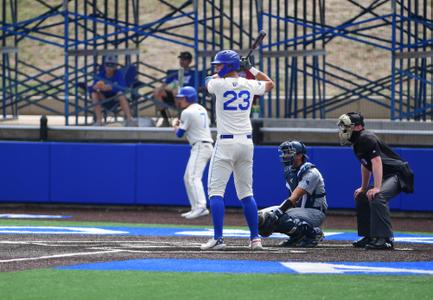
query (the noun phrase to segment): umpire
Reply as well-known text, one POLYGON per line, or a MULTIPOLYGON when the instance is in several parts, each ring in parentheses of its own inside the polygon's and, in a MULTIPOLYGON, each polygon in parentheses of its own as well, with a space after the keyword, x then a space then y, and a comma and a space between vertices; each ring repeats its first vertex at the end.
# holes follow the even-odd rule
POLYGON ((394 248, 392 228, 388 201, 397 195, 402 191, 409 193, 413 193, 413 173, 407 162, 403 161, 398 154, 397 154, 371 131, 365 130, 364 125, 364 118, 360 113, 354 112, 350 112, 340 116, 338 120, 339 136, 342 145, 352 144, 354 153, 361 164, 361 171, 362 181, 361 186, 355 190, 354 195, 356 206, 358 231, 358 235, 363 237, 353 243, 353 247, 377 250, 393 250, 394 248), (369 186, 371 175, 373 175, 374 181, 373 186, 369 186))

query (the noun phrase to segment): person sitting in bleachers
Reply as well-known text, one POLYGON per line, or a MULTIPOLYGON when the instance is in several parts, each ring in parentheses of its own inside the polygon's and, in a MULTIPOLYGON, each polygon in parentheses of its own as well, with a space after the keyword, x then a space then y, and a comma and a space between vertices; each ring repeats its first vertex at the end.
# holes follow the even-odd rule
POLYGON ((93 126, 102 126, 103 122, 102 123, 103 116, 102 111, 102 107, 111 107, 118 102, 125 115, 125 119, 124 126, 137 126, 137 122, 132 117, 127 98, 124 93, 126 86, 125 79, 121 71, 116 67, 118 66, 117 57, 113 55, 108 55, 104 57, 103 67, 95 78, 92 86, 91 95, 92 103, 93 101, 96 120, 93 126), (112 100, 105 101, 103 100, 110 99, 112 100))
POLYGON ((167 76, 163 84, 154 89, 153 95, 155 99, 160 101, 164 103, 165 107, 160 108, 160 112, 162 117, 162 124, 156 124, 162 126, 170 126, 169 118, 169 114, 167 106, 171 107, 175 107, 175 99, 177 92, 180 87, 187 86, 194 86, 194 70, 190 66, 192 62, 192 54, 187 51, 180 53, 178 57, 180 69, 168 70, 167 72, 167 76))

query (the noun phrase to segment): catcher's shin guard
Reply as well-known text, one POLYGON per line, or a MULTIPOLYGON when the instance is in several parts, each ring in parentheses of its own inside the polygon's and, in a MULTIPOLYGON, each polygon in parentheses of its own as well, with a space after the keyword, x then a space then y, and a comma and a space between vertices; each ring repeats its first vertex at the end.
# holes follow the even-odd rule
POLYGON ((279 224, 280 233, 284 233, 290 236, 290 246, 298 246, 309 247, 313 247, 317 245, 319 241, 323 239, 323 233, 319 227, 315 228, 308 223, 295 218, 288 217, 286 218, 282 218, 279 224))

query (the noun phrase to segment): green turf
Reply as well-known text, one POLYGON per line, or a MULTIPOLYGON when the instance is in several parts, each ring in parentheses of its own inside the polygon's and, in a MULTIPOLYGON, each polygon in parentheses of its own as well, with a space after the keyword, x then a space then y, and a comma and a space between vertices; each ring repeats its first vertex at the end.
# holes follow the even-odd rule
POLYGON ((5 273, 0 273, 0 283, 1 299, 151 299, 204 299, 237 299, 349 299, 431 299, 433 292, 433 277, 425 276, 353 276, 331 275, 272 275, 193 273, 176 273, 115 271, 69 271, 47 270, 33 270, 28 271, 5 273))

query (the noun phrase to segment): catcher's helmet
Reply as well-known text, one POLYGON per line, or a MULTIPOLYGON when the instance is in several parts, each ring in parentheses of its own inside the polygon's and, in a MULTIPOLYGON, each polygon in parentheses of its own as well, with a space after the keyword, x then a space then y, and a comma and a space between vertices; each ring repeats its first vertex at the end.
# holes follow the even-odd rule
POLYGON ((280 145, 278 150, 279 152, 279 156, 282 163, 289 165, 293 164, 294 160, 296 154, 301 154, 305 157, 304 158, 308 159, 307 155, 307 151, 306 147, 302 142, 298 141, 285 141, 280 145))
POLYGON ((229 73, 234 71, 238 71, 240 68, 240 57, 238 53, 232 50, 224 50, 220 51, 216 54, 214 60, 210 63, 213 65, 222 64, 225 66, 218 72, 218 76, 223 77, 229 73))
POLYGON ((340 116, 338 120, 337 125, 339 129, 339 136, 341 145, 351 144, 350 138, 352 137, 353 129, 355 126, 359 125, 364 126, 364 120, 363 116, 359 113, 355 112, 350 112, 340 116))
POLYGON ((196 103, 197 101, 197 94, 195 88, 190 86, 186 86, 181 88, 176 96, 176 98, 180 98, 185 97, 186 101, 190 103, 196 103))

